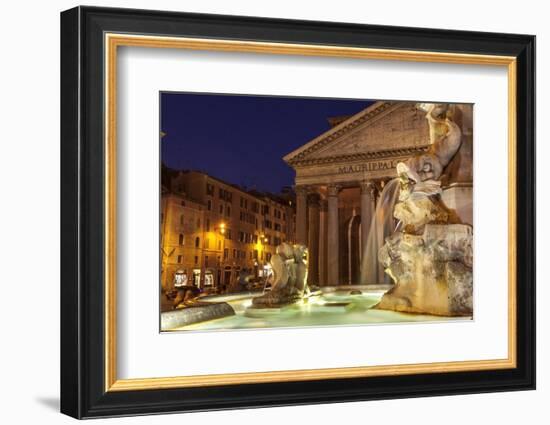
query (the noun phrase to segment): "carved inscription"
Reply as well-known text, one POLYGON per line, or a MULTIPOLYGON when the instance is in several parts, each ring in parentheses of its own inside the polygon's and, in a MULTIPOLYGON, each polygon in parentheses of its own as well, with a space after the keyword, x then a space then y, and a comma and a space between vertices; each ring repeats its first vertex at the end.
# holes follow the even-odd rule
POLYGON ((387 160, 380 160, 374 161, 358 164, 339 166, 337 170, 337 174, 346 174, 364 172, 368 172, 384 170, 394 169, 399 161, 394 159, 387 160))

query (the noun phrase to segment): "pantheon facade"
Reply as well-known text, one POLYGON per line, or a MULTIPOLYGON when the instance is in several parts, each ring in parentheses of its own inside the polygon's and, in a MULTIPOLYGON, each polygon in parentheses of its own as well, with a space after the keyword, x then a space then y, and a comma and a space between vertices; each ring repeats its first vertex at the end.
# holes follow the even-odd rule
MULTIPOLYGON (((375 284, 381 282, 363 282, 360 270, 369 235, 370 225, 381 192, 385 184, 396 176, 396 165, 407 158, 428 151, 430 144, 429 128, 424 111, 414 102, 379 101, 351 117, 330 118, 330 129, 284 157, 284 161, 295 170, 296 208, 296 240, 310 248, 308 283, 319 285, 375 284)), ((462 160, 462 164, 449 164, 448 168, 454 183, 446 188, 447 205, 466 200, 465 221, 471 220, 472 170, 467 161, 462 160)), ((457 156, 468 157, 471 163, 472 150, 471 105, 455 106, 455 120, 463 128, 463 147, 457 156)))

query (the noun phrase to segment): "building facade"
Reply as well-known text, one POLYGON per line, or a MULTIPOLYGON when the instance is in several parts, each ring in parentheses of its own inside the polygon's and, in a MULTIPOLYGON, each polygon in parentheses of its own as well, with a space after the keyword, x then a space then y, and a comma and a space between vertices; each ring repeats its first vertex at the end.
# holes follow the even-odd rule
POLYGON ((202 205, 189 199, 182 194, 164 189, 161 198, 161 218, 160 223, 161 235, 161 278, 162 288, 167 291, 172 289, 173 277, 177 270, 185 271, 187 283, 190 284, 198 281, 203 261, 204 253, 202 247, 204 216, 204 209, 202 205))
POLYGON ((243 274, 259 278, 265 277, 270 271, 269 260, 275 252, 276 246, 283 242, 295 243, 295 218, 293 197, 284 197, 246 190, 198 171, 179 171, 167 174, 161 202, 161 226, 162 286, 165 291, 173 288, 174 273, 179 270, 184 273, 187 282, 203 289, 210 289, 220 292, 236 290, 239 286, 239 279, 243 274))
MULTIPOLYGON (((430 141, 429 128, 425 113, 415 103, 380 101, 353 116, 329 120, 332 128, 284 157, 284 161, 295 170, 296 210, 296 241, 308 245, 310 256, 308 280, 310 284, 327 285, 382 283, 365 281, 360 265, 365 264, 373 216, 385 200, 380 198, 385 186, 396 177, 396 164, 428 150, 430 141)), ((465 223, 472 223, 472 105, 452 105, 453 119, 462 129, 462 144, 459 151, 447 167, 443 179, 443 198, 446 204, 454 208, 465 223)))

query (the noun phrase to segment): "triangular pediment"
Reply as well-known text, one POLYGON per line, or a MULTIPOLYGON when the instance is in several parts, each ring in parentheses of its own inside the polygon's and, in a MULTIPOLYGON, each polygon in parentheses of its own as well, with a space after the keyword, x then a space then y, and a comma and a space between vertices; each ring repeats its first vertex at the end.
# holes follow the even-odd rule
POLYGON ((414 102, 401 102, 379 101, 312 140, 300 148, 290 153, 283 158, 289 165, 294 166, 319 162, 331 162, 343 158, 379 156, 385 152, 389 155, 393 152, 411 151, 429 144, 429 131, 424 112, 418 109, 414 102))

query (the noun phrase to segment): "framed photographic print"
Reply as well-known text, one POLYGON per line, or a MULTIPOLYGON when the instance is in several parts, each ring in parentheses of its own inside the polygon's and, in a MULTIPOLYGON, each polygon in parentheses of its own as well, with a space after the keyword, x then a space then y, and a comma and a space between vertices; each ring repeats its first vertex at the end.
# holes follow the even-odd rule
POLYGON ((534 36, 86 7, 77 7, 61 14, 62 161, 61 412, 80 418, 530 389, 535 388, 535 271, 534 36))

